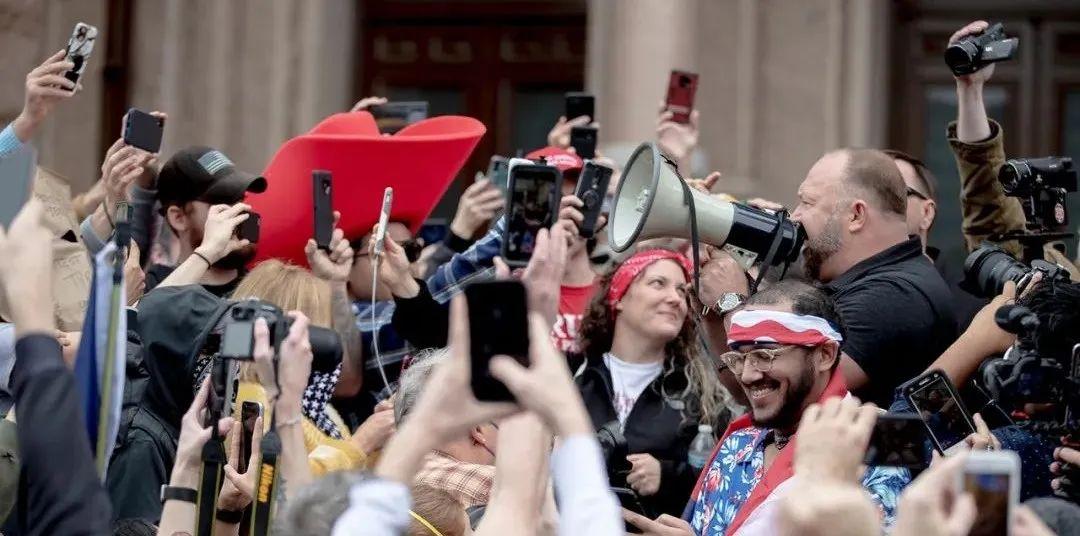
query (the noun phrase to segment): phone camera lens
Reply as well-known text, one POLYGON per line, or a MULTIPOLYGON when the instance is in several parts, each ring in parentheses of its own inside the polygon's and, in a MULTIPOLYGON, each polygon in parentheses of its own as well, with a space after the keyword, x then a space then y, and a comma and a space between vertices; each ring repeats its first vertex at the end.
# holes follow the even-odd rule
POLYGON ((586 209, 590 210, 596 206, 598 200, 596 192, 590 190, 583 195, 582 201, 586 209))

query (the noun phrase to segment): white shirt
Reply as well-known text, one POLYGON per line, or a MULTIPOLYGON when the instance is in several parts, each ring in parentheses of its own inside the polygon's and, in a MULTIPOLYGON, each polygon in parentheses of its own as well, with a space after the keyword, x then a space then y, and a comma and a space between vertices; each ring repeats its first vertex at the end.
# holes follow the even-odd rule
POLYGON ((662 363, 631 363, 623 361, 610 353, 605 353, 604 362, 611 374, 613 395, 612 403, 620 423, 623 427, 638 397, 653 380, 659 376, 662 371, 662 363))

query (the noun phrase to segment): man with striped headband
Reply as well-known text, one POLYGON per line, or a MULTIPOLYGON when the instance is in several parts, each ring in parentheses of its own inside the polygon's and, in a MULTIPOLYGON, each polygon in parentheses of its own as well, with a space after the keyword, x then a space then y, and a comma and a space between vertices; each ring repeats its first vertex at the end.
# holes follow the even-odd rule
MULTIPOLYGON (((793 475, 794 433, 804 410, 813 403, 849 395, 843 377, 838 371, 842 333, 839 317, 830 299, 818 288, 794 281, 781 281, 752 296, 743 307, 729 316, 728 341, 729 351, 721 355, 722 362, 733 371, 749 401, 750 412, 731 423, 700 476, 683 517, 695 534, 713 536, 775 533, 777 528, 772 519, 780 492, 777 488, 793 475)), ((911 480, 907 469, 869 466, 861 481, 878 507, 883 525, 891 525, 901 490, 911 480)))

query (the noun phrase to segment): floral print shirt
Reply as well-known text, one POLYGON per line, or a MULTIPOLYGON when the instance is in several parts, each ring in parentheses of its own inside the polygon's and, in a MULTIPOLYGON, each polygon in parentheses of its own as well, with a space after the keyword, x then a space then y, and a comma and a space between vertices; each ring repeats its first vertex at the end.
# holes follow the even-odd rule
MULTIPOLYGON (((730 433, 705 468, 706 473, 700 490, 691 497, 692 508, 689 521, 698 536, 724 536, 742 506, 764 475, 764 453, 771 430, 749 427, 730 433)), ((893 525, 899 494, 911 479, 908 469, 893 467, 872 466, 867 468, 862 480, 863 487, 869 492, 881 515, 883 526, 887 528, 893 525)))

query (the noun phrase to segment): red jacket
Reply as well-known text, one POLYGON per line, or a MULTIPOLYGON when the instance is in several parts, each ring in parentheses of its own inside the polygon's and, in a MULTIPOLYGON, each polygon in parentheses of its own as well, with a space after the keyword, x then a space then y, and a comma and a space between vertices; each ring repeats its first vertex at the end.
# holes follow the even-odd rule
MULTIPOLYGON (((781 450, 767 471, 740 508, 726 532, 728 536, 733 535, 753 511, 778 486, 793 475, 793 462, 796 437, 793 436, 785 449, 781 450)), ((714 449, 709 462, 701 473, 691 495, 690 504, 686 512, 692 512, 692 506, 701 489, 708 468, 715 458, 720 447, 729 436, 736 431, 752 426, 750 414, 745 414, 731 423, 714 449)), ((819 403, 829 398, 846 396, 848 392, 845 381, 837 366, 836 366, 824 391, 818 400, 819 403)))

